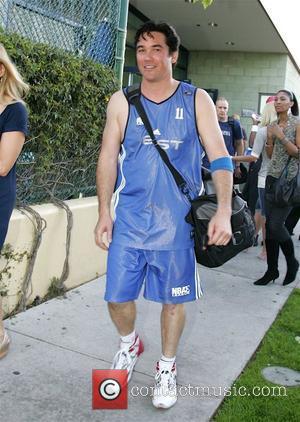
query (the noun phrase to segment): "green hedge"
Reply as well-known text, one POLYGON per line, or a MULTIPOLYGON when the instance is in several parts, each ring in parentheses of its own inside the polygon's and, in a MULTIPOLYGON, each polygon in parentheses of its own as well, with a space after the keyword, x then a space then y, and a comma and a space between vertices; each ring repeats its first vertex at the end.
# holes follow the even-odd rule
POLYGON ((47 201, 52 194, 61 199, 66 199, 76 197, 81 193, 85 196, 95 195, 95 171, 99 147, 99 143, 104 125, 106 105, 110 96, 117 88, 117 82, 111 69, 96 63, 86 58, 79 58, 58 49, 42 44, 36 44, 15 34, 10 35, 0 32, 0 40, 4 45, 24 78, 30 86, 30 92, 25 100, 28 106, 30 121, 30 134, 19 160, 17 169, 18 179, 18 202, 27 204, 47 201))

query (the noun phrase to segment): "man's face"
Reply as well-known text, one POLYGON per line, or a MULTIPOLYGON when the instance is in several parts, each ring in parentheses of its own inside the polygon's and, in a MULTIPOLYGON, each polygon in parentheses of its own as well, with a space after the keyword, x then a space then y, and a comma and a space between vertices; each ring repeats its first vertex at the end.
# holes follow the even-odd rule
POLYGON ((219 122, 220 121, 225 121, 225 123, 228 119, 228 102, 224 100, 220 100, 216 102, 216 110, 219 122))
POLYGON ((136 48, 136 57, 138 68, 144 79, 151 81, 158 81, 170 77, 172 74, 172 64, 176 63, 178 56, 178 52, 170 53, 169 48, 166 43, 165 35, 159 32, 152 32, 149 34, 143 34, 138 41, 136 48))

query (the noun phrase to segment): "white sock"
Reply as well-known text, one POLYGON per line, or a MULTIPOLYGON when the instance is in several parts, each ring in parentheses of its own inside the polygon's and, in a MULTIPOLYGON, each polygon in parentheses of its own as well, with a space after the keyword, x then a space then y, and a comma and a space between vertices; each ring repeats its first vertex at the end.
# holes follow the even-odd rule
POLYGON ((171 358, 165 357, 167 356, 162 355, 160 360, 159 363, 159 368, 162 369, 171 370, 174 363, 176 359, 176 356, 175 356, 171 358))
POLYGON ((133 332, 125 336, 120 336, 121 342, 121 348, 127 348, 132 344, 134 343, 136 336, 136 334, 135 329, 133 332))

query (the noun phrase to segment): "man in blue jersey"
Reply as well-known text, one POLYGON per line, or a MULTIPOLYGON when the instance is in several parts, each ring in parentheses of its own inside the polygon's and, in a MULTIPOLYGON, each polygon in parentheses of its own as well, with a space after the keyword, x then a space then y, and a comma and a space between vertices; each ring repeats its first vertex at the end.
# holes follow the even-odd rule
MULTIPOLYGON (((239 155, 243 155, 244 151, 243 132, 239 121, 233 119, 229 120, 228 114, 229 104, 225 97, 219 97, 216 102, 216 110, 219 124, 225 143, 228 152, 230 156, 239 155)), ((236 162, 235 165, 235 176, 240 178, 241 174, 240 169, 240 164, 236 162)), ((207 155, 203 158, 203 166, 210 169, 210 164, 207 155)))
MULTIPOLYGON (((99 202, 99 218, 95 231, 95 240, 100 247, 108 251, 107 278, 105 295, 111 318, 120 336, 120 348, 113 360, 112 369, 127 369, 129 380, 138 357, 144 348, 141 338, 135 331, 136 308, 134 303, 144 285, 144 298, 162 303, 161 322, 162 355, 156 366, 155 384, 152 401, 155 407, 169 408, 177 401, 176 386, 176 351, 185 321, 184 303, 198 299, 202 295, 191 234, 192 228, 184 219, 190 208, 189 202, 179 190, 171 174, 156 150, 135 108, 129 104, 122 90, 114 93, 108 104, 106 121, 97 171, 97 187, 99 202), (114 191, 114 221, 111 215, 111 200, 114 191)), ((172 163, 187 181, 191 197, 195 197, 202 191, 201 164, 204 146, 209 158, 218 198, 218 210, 210 222, 208 234, 210 244, 226 245, 231 237, 231 226, 232 164, 219 127, 213 102, 205 91, 176 80, 172 77, 172 69, 178 60, 179 38, 172 26, 165 23, 146 22, 137 32, 135 39, 137 65, 142 76, 141 89, 141 99, 159 144, 165 149, 172 163)))

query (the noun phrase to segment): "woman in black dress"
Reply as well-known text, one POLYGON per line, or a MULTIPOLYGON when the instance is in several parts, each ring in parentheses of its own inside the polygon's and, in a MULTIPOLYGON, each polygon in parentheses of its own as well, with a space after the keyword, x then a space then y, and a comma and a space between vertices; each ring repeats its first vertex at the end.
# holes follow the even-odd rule
MULTIPOLYGON (((27 131, 27 113, 25 105, 22 99, 23 95, 28 91, 28 86, 23 80, 16 68, 9 57, 3 45, 0 43, 0 251, 1 251, 7 232, 9 222, 14 206, 16 194, 16 174, 15 163, 22 149, 27 131)), ((4 357, 7 353, 10 341, 3 325, 2 301, 0 295, 0 358, 4 357)))

